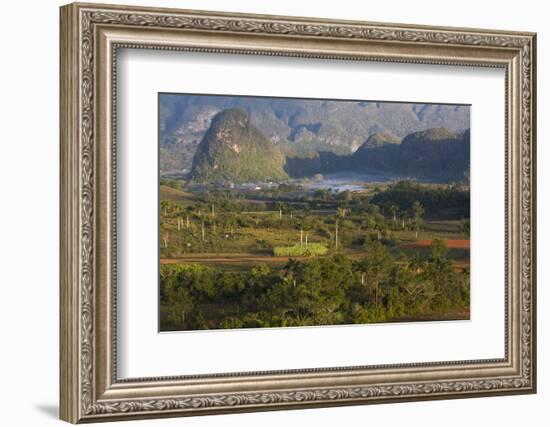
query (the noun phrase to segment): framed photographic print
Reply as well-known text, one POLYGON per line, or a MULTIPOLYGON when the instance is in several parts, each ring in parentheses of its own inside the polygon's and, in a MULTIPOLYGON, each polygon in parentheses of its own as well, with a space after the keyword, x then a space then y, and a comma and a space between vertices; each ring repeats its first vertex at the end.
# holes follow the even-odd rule
POLYGON ((536 392, 535 269, 536 202, 535 163, 535 33, 450 28, 73 3, 61 8, 61 418, 72 423, 82 422, 528 393, 536 392))

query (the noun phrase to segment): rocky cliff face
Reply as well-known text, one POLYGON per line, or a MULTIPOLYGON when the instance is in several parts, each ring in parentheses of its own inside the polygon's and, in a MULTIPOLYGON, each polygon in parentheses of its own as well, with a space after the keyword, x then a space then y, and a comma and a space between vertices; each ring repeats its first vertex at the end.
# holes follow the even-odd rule
POLYGON ((287 157, 285 166, 290 176, 295 177, 312 176, 317 173, 326 174, 340 172, 355 172, 369 174, 381 174, 397 177, 413 177, 446 181, 460 180, 465 179, 469 170, 470 160, 470 131, 455 132, 442 128, 435 128, 409 134, 400 143, 398 138, 386 135, 376 134, 365 142, 355 153, 348 155, 338 155, 331 152, 320 152, 308 155, 298 155, 287 157))
POLYGON ((159 117, 161 156, 161 170, 190 169, 195 150, 207 131, 212 117, 218 112, 233 108, 241 108, 247 111, 251 122, 272 144, 297 153, 330 152, 341 155, 353 153, 372 137, 371 143, 376 144, 396 138, 400 140, 411 133, 431 128, 446 128, 453 132, 469 128, 469 107, 457 105, 417 104, 361 101, 310 100, 283 98, 268 98, 239 96, 175 95, 166 94, 160 96, 159 117))
POLYGON ((194 181, 213 183, 218 182, 238 182, 276 180, 283 180, 289 178, 284 169, 285 158, 281 150, 263 135, 250 121, 248 114, 243 109, 228 109, 220 112, 214 116, 209 127, 197 148, 193 160, 191 174, 194 181))
POLYGON ((454 177, 460 177, 469 169, 470 161, 470 131, 458 132, 452 132, 444 128, 435 128, 413 133, 405 137, 399 147, 399 156, 396 168, 405 174, 421 176, 443 177, 447 176, 454 177))

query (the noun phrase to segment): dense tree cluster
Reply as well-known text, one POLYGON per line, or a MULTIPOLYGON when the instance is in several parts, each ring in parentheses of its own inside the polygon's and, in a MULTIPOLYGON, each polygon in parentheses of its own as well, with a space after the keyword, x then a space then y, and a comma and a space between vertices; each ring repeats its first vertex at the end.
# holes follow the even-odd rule
POLYGON ((165 179, 161 188, 160 217, 160 257, 171 262, 161 266, 161 330, 178 330, 323 325, 430 319, 467 318, 469 310, 469 247, 447 249, 443 239, 469 239, 469 189, 466 184, 438 185, 404 182, 380 185, 364 192, 319 190, 306 191, 296 183, 255 190, 214 187, 201 192, 183 181, 165 179), (419 238, 431 243, 431 247, 414 245, 419 238))
POLYGON ((443 315, 451 318, 459 312, 462 318, 469 306, 469 272, 467 268, 460 271, 454 270, 443 241, 434 240, 429 255, 408 257, 403 254, 399 256, 392 255, 381 242, 374 240, 366 243, 368 249, 364 258, 353 260, 341 253, 304 261, 289 260, 282 270, 272 269, 264 264, 245 270, 236 271, 216 269, 204 265, 190 264, 162 265, 161 270, 162 330, 272 327, 362 323, 439 318, 443 315))
POLYGON ((375 195, 372 199, 372 203, 380 206, 387 212, 391 212, 392 206, 403 212, 411 211, 415 202, 420 203, 427 215, 436 215, 440 216, 446 212, 456 217, 465 218, 469 218, 470 214, 470 192, 468 186, 457 184, 438 187, 437 188, 419 184, 411 181, 402 181, 392 185, 386 190, 375 195))

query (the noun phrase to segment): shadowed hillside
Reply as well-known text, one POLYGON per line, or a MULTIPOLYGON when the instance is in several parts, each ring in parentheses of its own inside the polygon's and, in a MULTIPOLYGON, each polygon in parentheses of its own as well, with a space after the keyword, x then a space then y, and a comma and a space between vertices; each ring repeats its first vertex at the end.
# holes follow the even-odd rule
POLYGON ((380 174, 398 177, 412 177, 433 179, 444 182, 464 179, 470 165, 470 131, 455 132, 442 128, 437 128, 413 133, 405 137, 401 143, 398 138, 386 135, 376 134, 369 138, 354 154, 346 155, 340 155, 329 152, 322 152, 302 154, 295 154, 287 156, 285 169, 291 177, 300 177, 345 172, 355 172, 369 174, 380 174))
POLYGON ((180 171, 191 168, 193 156, 210 125, 212 118, 221 111, 233 108, 241 108, 247 112, 251 123, 273 144, 294 155, 321 152, 330 152, 341 155, 353 153, 366 142, 372 148, 388 141, 399 141, 411 133, 431 128, 446 128, 453 132, 469 128, 469 106, 355 101, 312 100, 231 96, 175 95, 164 94, 160 96, 159 116, 161 171, 180 171))

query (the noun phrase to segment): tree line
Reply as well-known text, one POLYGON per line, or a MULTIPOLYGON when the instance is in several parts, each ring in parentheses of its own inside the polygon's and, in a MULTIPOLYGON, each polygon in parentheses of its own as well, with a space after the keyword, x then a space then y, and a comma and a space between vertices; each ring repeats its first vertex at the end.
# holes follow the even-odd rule
POLYGON ((462 184, 454 184, 441 187, 431 187, 427 185, 423 185, 410 181, 402 181, 388 187, 385 191, 380 192, 374 195, 371 202, 379 206, 387 213, 392 213, 393 209, 403 212, 411 212, 412 208, 415 203, 419 203, 423 208, 427 215, 441 215, 442 211, 451 211, 456 216, 463 218, 469 218, 470 214, 470 195, 469 186, 462 184))
POLYGON ((161 325, 163 330, 182 330, 327 325, 382 322, 408 320, 437 319, 457 313, 463 318, 469 310, 469 268, 456 271, 447 255, 448 250, 442 241, 434 240, 428 256, 393 255, 378 239, 366 242, 368 249, 364 258, 353 260, 341 253, 304 261, 290 259, 283 269, 273 269, 264 264, 237 271, 219 269, 199 264, 161 265, 161 325))

